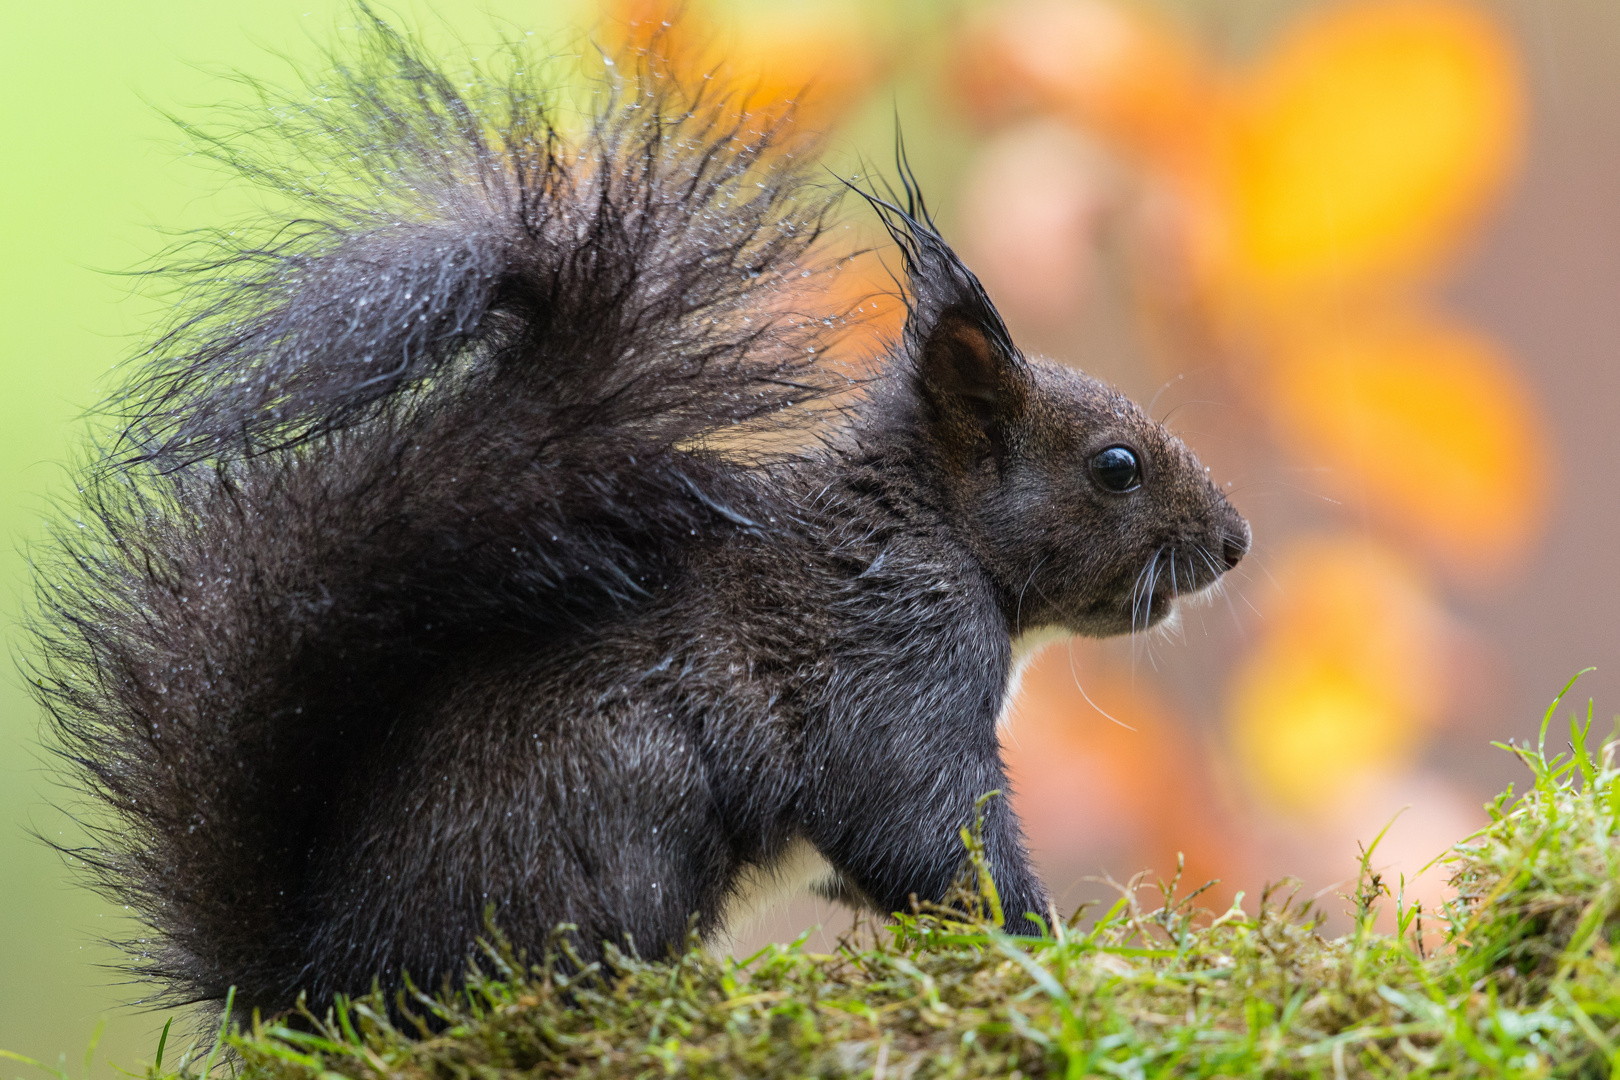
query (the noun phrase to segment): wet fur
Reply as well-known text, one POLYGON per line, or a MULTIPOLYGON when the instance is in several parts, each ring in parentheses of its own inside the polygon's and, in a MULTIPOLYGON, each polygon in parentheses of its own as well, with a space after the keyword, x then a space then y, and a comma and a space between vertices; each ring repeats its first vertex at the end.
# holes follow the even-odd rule
MULTIPOLYGON (((239 1008, 273 1012, 343 992, 460 978, 490 910, 505 934, 535 955, 562 922, 587 960, 608 941, 660 956, 696 928, 717 939, 745 889, 809 846, 836 872, 827 891, 885 913, 944 896, 963 859, 957 834, 983 792, 1007 788, 995 726, 1010 693, 1014 639, 1032 627, 1114 635, 1162 620, 1175 598, 1143 569, 1183 552, 1178 591, 1204 588, 1247 548, 1247 529, 1186 448, 1124 398, 1083 374, 1021 356, 982 289, 937 233, 909 180, 899 201, 866 195, 902 249, 909 317, 875 381, 848 413, 798 408, 839 388, 815 363, 838 330, 791 314, 834 198, 774 129, 758 133, 644 61, 598 88, 595 117, 578 141, 559 136, 532 75, 453 84, 408 40, 376 24, 308 104, 277 103, 278 126, 296 152, 219 150, 249 175, 301 200, 303 215, 200 261, 176 323, 114 403, 123 431, 41 572, 39 693, 80 783, 109 815, 86 859, 100 883, 148 924, 130 964, 174 1000, 219 1001, 233 985, 239 1008), (1146 483, 1122 496, 1090 478, 1090 456, 1123 441, 1142 455, 1146 483), (739 429, 810 448, 791 455, 742 455, 739 429)), ((985 848, 1014 932, 1037 932, 1022 914, 1050 910, 1006 798, 989 804, 985 848)))

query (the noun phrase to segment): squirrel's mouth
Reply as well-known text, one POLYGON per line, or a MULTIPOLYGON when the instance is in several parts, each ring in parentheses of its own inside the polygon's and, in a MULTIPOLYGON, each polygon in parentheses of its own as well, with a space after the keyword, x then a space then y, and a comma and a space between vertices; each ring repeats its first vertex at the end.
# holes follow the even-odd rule
POLYGON ((1133 622, 1144 628, 1148 628, 1168 618, 1174 613, 1176 601, 1179 595, 1174 589, 1166 587, 1154 590, 1143 595, 1133 607, 1133 622))
POLYGON ((1171 619, 1176 613, 1178 601, 1188 594, 1167 585, 1138 593, 1133 599, 1128 615, 1130 625, 1128 630, 1134 633, 1151 629, 1171 619))
POLYGON ((1179 601, 1204 596, 1226 571, 1211 559, 1200 560, 1196 554, 1191 555, 1174 546, 1165 545, 1153 555, 1140 573, 1130 598, 1129 611, 1132 631, 1149 629, 1170 618, 1175 612, 1179 601))

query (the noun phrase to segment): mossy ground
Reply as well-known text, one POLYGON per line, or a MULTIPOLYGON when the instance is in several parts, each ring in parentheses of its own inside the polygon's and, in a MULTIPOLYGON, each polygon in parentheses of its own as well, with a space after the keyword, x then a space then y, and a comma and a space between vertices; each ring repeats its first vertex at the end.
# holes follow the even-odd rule
POLYGON ((489 971, 453 997, 400 999, 421 1022, 391 1023, 380 998, 361 999, 297 1026, 257 1019, 229 1029, 221 1044, 163 1056, 146 1071, 150 1080, 195 1080, 213 1069, 256 1080, 467 1080, 513 1077, 810 1076, 875 1078, 1054 1076, 1087 1077, 1609 1076, 1620 1061, 1620 777, 1613 744, 1590 746, 1590 709, 1585 723, 1571 722, 1570 752, 1548 757, 1545 724, 1537 747, 1507 747, 1531 769, 1530 787, 1494 800, 1491 825, 1446 853, 1458 895, 1440 912, 1408 907, 1364 859, 1351 933, 1329 940, 1318 934, 1315 913, 1277 891, 1217 914, 1199 911, 1196 892, 1128 887, 1107 913, 1055 928, 1039 941, 1005 935, 994 890, 969 874, 961 899, 975 914, 926 910, 850 937, 833 953, 812 952, 802 940, 738 961, 692 948, 676 960, 653 962, 622 954, 565 979, 544 962, 528 970, 491 948, 489 971), (1374 932, 1379 907, 1394 905, 1396 933, 1374 932))

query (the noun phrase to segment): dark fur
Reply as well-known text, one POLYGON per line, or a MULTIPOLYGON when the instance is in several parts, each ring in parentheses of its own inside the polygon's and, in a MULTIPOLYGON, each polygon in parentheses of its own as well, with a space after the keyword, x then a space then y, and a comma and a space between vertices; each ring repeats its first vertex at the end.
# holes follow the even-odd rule
MULTIPOLYGON (((589 130, 569 150, 528 75, 457 88, 407 41, 379 26, 306 106, 275 105, 288 149, 232 161, 302 201, 307 212, 264 243, 236 241, 198 268, 185 315, 118 403, 126 433, 42 578, 40 694, 85 785, 113 814, 90 865, 152 928, 133 965, 176 999, 236 1001, 269 1012, 403 978, 428 986, 464 972, 488 908, 514 942, 536 953, 558 923, 573 922, 584 957, 625 938, 653 956, 681 943, 691 918, 713 936, 739 883, 806 840, 836 869, 835 891, 886 912, 944 896, 963 859, 958 835, 981 793, 1006 787, 997 736, 1016 634, 1051 624, 1098 636, 1147 627, 1242 556, 1248 530, 1184 447, 1127 400, 1081 374, 1021 357, 987 298, 920 209, 872 199, 904 251, 909 320, 876 382, 852 413, 796 408, 834 388, 815 361, 836 330, 791 314, 831 200, 772 132, 753 132, 650 66, 601 87, 589 130), (1147 482, 1129 495, 1102 491, 1087 471, 1092 454, 1124 441, 1143 456, 1147 482), (736 432, 792 433, 809 452, 746 458, 736 432)), ((1006 800, 994 800, 985 823, 988 857, 1015 932, 1049 907, 1006 800)))

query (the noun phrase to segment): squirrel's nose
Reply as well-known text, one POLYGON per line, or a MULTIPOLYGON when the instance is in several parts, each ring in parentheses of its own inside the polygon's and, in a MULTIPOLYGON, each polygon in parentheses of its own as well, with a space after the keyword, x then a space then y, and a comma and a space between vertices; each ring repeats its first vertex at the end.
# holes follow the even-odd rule
POLYGON ((1238 517, 1235 531, 1230 527, 1223 532, 1223 558, 1229 570, 1236 567, 1248 551, 1251 541, 1251 534, 1248 522, 1238 517))

